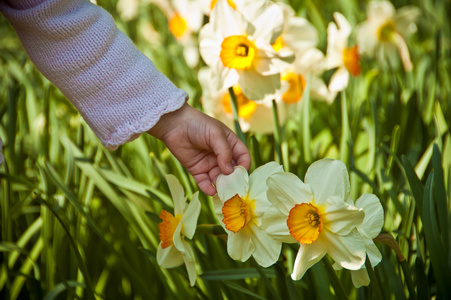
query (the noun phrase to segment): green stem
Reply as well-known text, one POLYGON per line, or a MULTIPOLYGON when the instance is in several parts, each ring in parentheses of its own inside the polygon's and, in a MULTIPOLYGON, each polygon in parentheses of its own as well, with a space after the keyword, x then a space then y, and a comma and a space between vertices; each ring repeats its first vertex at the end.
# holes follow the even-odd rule
POLYGON ((365 262, 365 266, 368 273, 370 279, 371 285, 376 295, 376 299, 379 300, 383 300, 384 298, 380 287, 375 274, 373 268, 369 259, 367 255, 365 262))
POLYGON ((416 294, 414 285, 410 275, 408 266, 406 260, 399 261, 400 264, 402 269, 409 292, 410 296, 410 299, 415 300, 417 299, 417 295, 416 294))
POLYGON ((348 116, 347 105, 347 99, 345 94, 343 90, 341 93, 341 108, 342 126, 342 130, 340 148, 340 159, 346 164, 348 163, 349 153, 349 144, 348 144, 350 133, 348 116))
POLYGON ((309 164, 312 162, 311 143, 310 120, 310 88, 312 76, 311 71, 308 76, 307 83, 303 93, 301 107, 302 105, 302 134, 304 161, 309 164))
POLYGON ((338 300, 339 299, 348 299, 348 298, 340 282, 338 277, 329 260, 325 255, 322 259, 322 261, 329 275, 330 280, 336 294, 338 300))
POLYGON ((229 95, 230 93, 232 111, 233 113, 235 130, 237 135, 240 139, 246 146, 247 148, 247 142, 244 134, 243 131, 242 131, 239 123, 238 108, 236 97, 232 87, 231 87, 227 90, 229 90, 229 95))
POLYGON ((275 100, 272 100, 272 109, 274 128, 275 149, 276 154, 277 162, 281 164, 283 164, 283 160, 282 156, 280 130, 279 119, 278 115, 277 104, 275 100))

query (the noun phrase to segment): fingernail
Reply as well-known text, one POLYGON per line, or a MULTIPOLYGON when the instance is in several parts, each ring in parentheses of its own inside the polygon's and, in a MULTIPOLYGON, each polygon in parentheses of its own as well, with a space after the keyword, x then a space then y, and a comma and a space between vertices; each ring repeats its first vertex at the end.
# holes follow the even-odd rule
POLYGON ((233 171, 233 166, 229 163, 227 164, 226 165, 226 170, 230 173, 234 172, 233 171))

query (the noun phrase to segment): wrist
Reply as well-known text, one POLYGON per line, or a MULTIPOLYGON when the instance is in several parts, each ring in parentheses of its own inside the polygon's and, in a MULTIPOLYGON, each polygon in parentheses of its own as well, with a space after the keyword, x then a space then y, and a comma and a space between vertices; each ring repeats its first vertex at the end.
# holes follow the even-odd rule
POLYGON ((185 102, 180 108, 172 112, 167 113, 161 116, 159 121, 151 128, 146 132, 156 138, 161 139, 159 140, 164 140, 165 136, 180 124, 183 124, 183 120, 192 108, 193 109, 190 105, 185 102))

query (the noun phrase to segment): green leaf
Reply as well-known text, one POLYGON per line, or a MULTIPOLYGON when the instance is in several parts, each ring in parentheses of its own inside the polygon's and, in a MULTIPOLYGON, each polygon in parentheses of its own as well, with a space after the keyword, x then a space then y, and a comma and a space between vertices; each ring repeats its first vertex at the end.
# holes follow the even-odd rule
MULTIPOLYGON (((238 269, 222 270, 218 270, 205 272, 199 276, 205 280, 236 280, 250 278, 261 278, 260 273, 254 268, 236 268, 238 269)), ((269 278, 275 278, 276 275, 273 269, 262 269, 264 275, 269 278)))
POLYGON ((424 188, 413 167, 405 156, 402 156, 402 161, 407 178, 413 196, 415 200, 417 209, 420 216, 423 216, 423 204, 424 188))
MULTIPOLYGON (((55 299, 63 292, 70 289, 74 289, 77 287, 81 287, 86 288, 85 284, 76 281, 70 280, 71 281, 62 282, 58 283, 44 298, 44 300, 51 300, 55 299)), ((76 293, 73 290, 72 293, 76 293)))
POLYGON ((227 286, 238 291, 259 299, 266 300, 266 298, 264 298, 253 292, 236 283, 229 281, 224 281, 223 283, 227 286))

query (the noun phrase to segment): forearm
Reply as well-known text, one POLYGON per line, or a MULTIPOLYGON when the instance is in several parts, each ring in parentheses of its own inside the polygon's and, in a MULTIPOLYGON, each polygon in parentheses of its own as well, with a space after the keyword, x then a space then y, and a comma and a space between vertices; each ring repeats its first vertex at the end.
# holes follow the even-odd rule
POLYGON ((27 53, 38 69, 70 100, 106 147, 112 149, 135 138, 141 133, 147 131, 155 125, 162 115, 180 108, 188 97, 185 92, 175 87, 133 44, 130 39, 118 30, 111 16, 104 10, 88 1, 78 0, 48 0, 8 1, 0 0, 0 10, 10 22, 16 31, 27 53))

